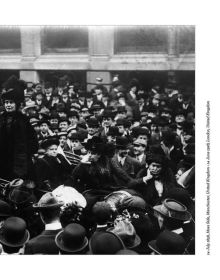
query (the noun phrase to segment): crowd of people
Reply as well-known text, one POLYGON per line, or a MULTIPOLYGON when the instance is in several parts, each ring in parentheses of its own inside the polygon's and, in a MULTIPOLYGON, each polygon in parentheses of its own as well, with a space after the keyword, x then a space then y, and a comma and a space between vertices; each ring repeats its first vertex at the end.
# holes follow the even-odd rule
POLYGON ((67 76, 58 79, 56 86, 50 82, 32 83, 19 80, 13 75, 2 85, 0 115, 0 254, 116 254, 120 255, 147 254, 195 254, 195 112, 194 89, 172 82, 162 85, 156 80, 152 81, 152 86, 148 89, 144 88, 137 79, 133 78, 126 85, 120 81, 120 76, 116 75, 107 89, 100 77, 96 77, 96 83, 89 92, 85 90, 85 85, 71 81, 67 76))

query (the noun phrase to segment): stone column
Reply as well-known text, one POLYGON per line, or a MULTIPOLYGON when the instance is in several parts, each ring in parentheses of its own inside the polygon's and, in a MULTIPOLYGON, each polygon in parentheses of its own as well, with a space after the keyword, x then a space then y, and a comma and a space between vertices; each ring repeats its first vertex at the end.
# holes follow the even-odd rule
POLYGON ((21 63, 20 78, 26 81, 35 82, 39 82, 39 73, 35 70, 34 63, 36 58, 41 55, 41 28, 38 26, 22 26, 21 29, 21 48, 22 56, 21 63))
POLYGON ((87 71, 87 90, 91 90, 94 86, 97 77, 103 78, 103 84, 111 84, 111 74, 108 70, 108 64, 109 58, 113 55, 114 37, 114 28, 110 26, 93 26, 89 28, 89 52, 90 58, 89 65, 90 71, 87 71))

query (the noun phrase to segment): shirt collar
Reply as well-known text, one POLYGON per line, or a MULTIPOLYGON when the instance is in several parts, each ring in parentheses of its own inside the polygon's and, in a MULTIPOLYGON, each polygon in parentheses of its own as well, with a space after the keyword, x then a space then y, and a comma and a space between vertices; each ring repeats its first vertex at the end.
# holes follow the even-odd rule
POLYGON ((45 230, 54 230, 61 229, 62 228, 61 223, 57 221, 58 222, 55 222, 48 224, 45 225, 45 230))

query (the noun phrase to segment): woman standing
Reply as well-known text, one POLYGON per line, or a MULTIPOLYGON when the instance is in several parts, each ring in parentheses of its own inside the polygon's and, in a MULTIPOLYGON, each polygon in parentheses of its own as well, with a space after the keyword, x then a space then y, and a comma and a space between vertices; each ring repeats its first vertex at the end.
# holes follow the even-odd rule
POLYGON ((32 170, 32 158, 33 154, 37 152, 38 148, 38 143, 36 134, 30 123, 28 118, 18 110, 24 99, 24 90, 25 86, 23 82, 19 80, 13 75, 3 86, 3 92, 1 96, 4 108, 4 112, 0 116, 0 177, 7 180, 11 180, 18 177, 21 178, 30 178, 32 170))

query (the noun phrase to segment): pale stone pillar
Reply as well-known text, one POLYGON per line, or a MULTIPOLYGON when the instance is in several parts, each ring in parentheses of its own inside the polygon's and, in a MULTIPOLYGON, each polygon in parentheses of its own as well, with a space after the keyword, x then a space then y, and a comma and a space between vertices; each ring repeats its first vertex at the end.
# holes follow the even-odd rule
POLYGON ((25 70, 21 70, 19 73, 20 75, 20 79, 21 79, 27 82, 31 82, 36 83, 40 82, 40 80, 39 73, 36 71, 25 70))
POLYGON ((39 73, 35 70, 34 63, 37 57, 41 55, 41 28, 38 26, 21 26, 21 48, 22 56, 21 63, 20 78, 26 81, 33 82, 35 82, 33 83, 39 82, 39 73))

